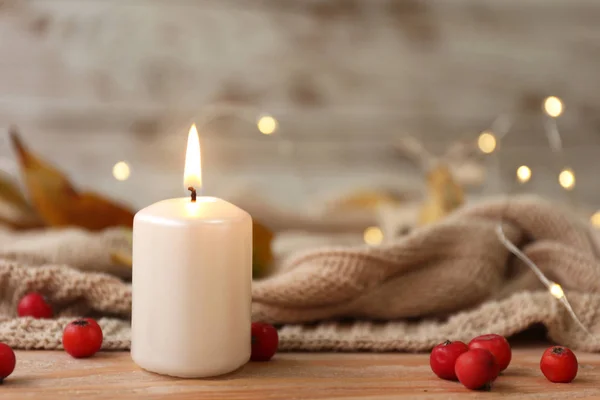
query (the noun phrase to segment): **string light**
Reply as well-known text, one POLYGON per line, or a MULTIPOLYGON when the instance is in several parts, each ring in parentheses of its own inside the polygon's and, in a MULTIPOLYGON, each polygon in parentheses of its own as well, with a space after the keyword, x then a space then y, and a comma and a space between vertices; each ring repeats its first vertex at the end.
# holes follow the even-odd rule
POLYGON ((376 227, 368 227, 364 232, 363 236, 365 243, 369 244, 370 245, 377 245, 382 243, 384 237, 383 233, 380 228, 376 227))
POLYGON ((563 106, 562 102, 558 97, 554 96, 550 96, 545 99, 544 104, 544 109, 547 115, 551 117, 555 118, 561 115, 563 111, 563 106))
POLYGON ((567 311, 573 319, 583 330, 590 335, 592 334, 577 316, 569 302, 561 286, 555 282, 548 279, 534 262, 530 259, 513 244, 505 235, 501 223, 496 226, 496 232, 497 236, 504 246, 513 254, 528 266, 537 277, 547 288, 552 296, 559 300, 563 304, 567 311))
POLYGON ((564 297, 564 292, 562 288, 559 284, 556 283, 552 283, 549 288, 550 292, 555 298, 560 299, 564 297))
POLYGON ((528 166, 524 165, 523 165, 518 168, 516 172, 517 178, 518 179, 520 183, 524 183, 528 182, 531 178, 532 174, 531 170, 528 166))
POLYGON ((265 115, 260 117, 257 123, 258 130, 262 133, 266 135, 268 135, 272 134, 277 130, 278 124, 277 120, 271 116, 269 115, 265 115))
POLYGON ((124 161, 120 161, 115 164, 114 165, 112 171, 114 178, 120 181, 124 181, 128 179, 130 175, 130 168, 128 164, 124 161))
POLYGON ((572 190, 575 186, 575 176, 572 170, 568 168, 565 168, 560 172, 559 177, 559 182, 562 187, 567 190, 572 190))
POLYGON ((484 153, 488 154, 492 153, 495 149, 497 144, 496 138, 495 138, 494 134, 488 131, 484 131, 479 135, 478 142, 478 146, 480 150, 484 153))
MULTIPOLYGON (((592 337, 592 334, 584 324, 580 320, 570 304, 564 291, 559 284, 548 279, 536 264, 528 257, 512 242, 505 236, 502 225, 502 217, 496 226, 496 234, 501 243, 514 255, 527 265, 530 269, 546 287, 551 295, 562 303, 569 314, 582 330, 592 337)), ((564 157, 561 137, 554 118, 544 125, 546 134, 551 149, 564 163, 564 157)), ((544 103, 544 108, 547 114, 552 117, 558 117, 562 112, 562 102, 557 98, 552 96, 546 99, 544 103)), ((559 182, 564 189, 571 190, 575 185, 575 176, 573 172, 570 168, 564 168, 559 175, 559 182)), ((531 175, 531 170, 526 166, 521 166, 517 171, 517 177, 530 179, 531 175)), ((591 217, 592 223, 600 225, 600 210, 591 217)), ((495 163, 496 172, 499 176, 500 172, 499 162, 495 163)))
POLYGON ((597 211, 592 215, 590 219, 591 223, 595 226, 600 227, 600 210, 598 211, 597 211))

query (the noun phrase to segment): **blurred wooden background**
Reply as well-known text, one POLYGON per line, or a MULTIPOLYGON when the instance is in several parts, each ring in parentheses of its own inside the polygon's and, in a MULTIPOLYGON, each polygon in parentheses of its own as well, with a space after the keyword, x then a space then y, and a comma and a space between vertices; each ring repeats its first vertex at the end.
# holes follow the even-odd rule
MULTIPOLYGON (((568 162, 577 173, 577 195, 592 207, 600 207, 596 175, 600 145, 600 100, 598 78, 600 65, 600 3, 587 0, 426 0, 0 0, 0 130, 18 124, 30 146, 69 172, 78 184, 96 189, 140 207, 165 197, 180 195, 187 125, 193 119, 199 119, 211 104, 226 103, 230 110, 201 128, 206 191, 227 197, 245 184, 276 203, 300 206, 337 191, 361 187, 420 187, 422 180, 419 169, 397 155, 391 145, 406 133, 419 137, 439 151, 458 138, 475 138, 504 112, 518 117, 502 149, 504 188, 512 188, 516 166, 530 164, 534 175, 528 188, 549 196, 561 195, 543 129, 542 99, 550 94, 562 98, 566 112, 558 119, 568 162), (275 135, 263 136, 256 129, 255 120, 262 112, 274 115, 281 125, 275 135), (131 167, 131 177, 122 183, 115 180, 110 172, 114 163, 124 159, 131 167)), ((7 141, 0 142, 1 167, 14 173, 7 141)))

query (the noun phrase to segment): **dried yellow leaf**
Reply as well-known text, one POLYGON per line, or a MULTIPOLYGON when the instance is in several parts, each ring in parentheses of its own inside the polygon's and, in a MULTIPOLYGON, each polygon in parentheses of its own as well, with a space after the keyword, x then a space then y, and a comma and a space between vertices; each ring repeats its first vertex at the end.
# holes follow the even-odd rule
POLYGON ((419 220, 420 224, 426 224, 438 221, 445 216, 459 207, 464 203, 464 193, 463 189, 455 180, 447 166, 440 164, 430 170, 427 176, 427 188, 428 197, 422 207, 419 220))

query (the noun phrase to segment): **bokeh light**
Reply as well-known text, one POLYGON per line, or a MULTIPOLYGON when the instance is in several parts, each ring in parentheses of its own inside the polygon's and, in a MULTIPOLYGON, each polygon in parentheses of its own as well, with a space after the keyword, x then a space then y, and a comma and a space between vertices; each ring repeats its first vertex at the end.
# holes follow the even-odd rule
POLYGON ((363 238, 364 238, 365 243, 369 244, 370 245, 377 245, 381 243, 382 243, 384 237, 383 233, 380 228, 376 227, 368 227, 364 232, 363 238))
POLYGON ((527 166, 523 165, 518 168, 516 172, 517 178, 521 183, 525 183, 529 181, 531 179, 532 173, 531 169, 527 166))
POLYGON ((568 190, 574 189, 575 185, 575 176, 572 170, 567 168, 567 169, 562 170, 560 174, 559 175, 559 184, 564 188, 568 190))
POLYGON ((113 167, 112 171, 114 178, 120 181, 124 181, 128 179, 130 175, 130 168, 128 164, 124 161, 118 161, 113 167))
POLYGON ((478 146, 480 150, 484 153, 488 154, 493 152, 497 146, 497 142, 495 136, 490 132, 486 131, 481 133, 478 139, 478 146))
POLYGON ((550 96, 545 99, 544 104, 544 109, 546 113, 550 116, 555 118, 561 115, 563 111, 563 106, 562 102, 559 98, 554 96, 550 96))
POLYGON ((278 127, 278 123, 276 119, 273 117, 269 115, 265 115, 260 117, 257 123, 258 130, 262 133, 266 135, 268 135, 272 134, 276 131, 278 127))

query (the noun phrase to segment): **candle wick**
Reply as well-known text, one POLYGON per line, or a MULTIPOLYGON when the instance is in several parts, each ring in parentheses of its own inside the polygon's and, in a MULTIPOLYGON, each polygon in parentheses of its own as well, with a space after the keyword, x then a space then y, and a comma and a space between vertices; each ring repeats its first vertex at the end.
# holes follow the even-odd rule
POLYGON ((197 195, 196 191, 194 187, 191 186, 187 188, 191 193, 191 200, 192 202, 196 202, 196 199, 197 195))

